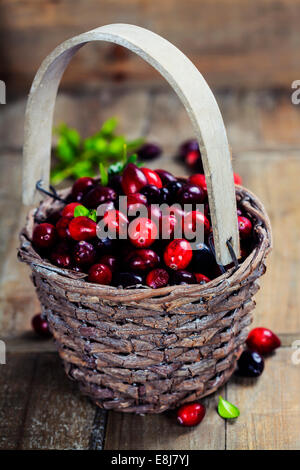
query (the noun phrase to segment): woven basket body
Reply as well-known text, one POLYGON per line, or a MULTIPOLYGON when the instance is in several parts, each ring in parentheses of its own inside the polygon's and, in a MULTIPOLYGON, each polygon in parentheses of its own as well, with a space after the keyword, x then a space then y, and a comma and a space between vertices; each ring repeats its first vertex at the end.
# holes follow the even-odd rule
MULTIPOLYGON (((43 311, 47 317, 68 376, 78 381, 81 391, 92 398, 98 406, 107 409, 140 413, 159 413, 183 403, 195 400, 212 393, 226 382, 235 369, 237 360, 242 351, 252 317, 251 312, 255 305, 253 298, 258 289, 258 279, 265 271, 264 260, 271 247, 271 236, 268 218, 262 206, 255 197, 243 188, 237 188, 237 197, 244 210, 253 221, 257 242, 253 251, 237 270, 233 268, 207 285, 172 286, 155 290, 148 288, 121 289, 91 284, 82 279, 82 274, 58 268, 41 259, 30 242, 34 220, 33 211, 29 216, 26 226, 21 235, 20 259, 31 266, 32 276, 43 311)), ((46 199, 35 214, 35 220, 42 220, 53 203, 52 199, 46 199)))

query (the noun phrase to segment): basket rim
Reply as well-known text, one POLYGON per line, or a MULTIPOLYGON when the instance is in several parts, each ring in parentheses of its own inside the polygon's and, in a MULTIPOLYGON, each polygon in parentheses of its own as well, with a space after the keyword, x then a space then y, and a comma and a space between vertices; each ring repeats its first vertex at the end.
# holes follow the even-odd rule
MULTIPOLYGON (((40 257, 33 247, 31 241, 31 236, 34 224, 34 218, 37 212, 55 206, 59 207, 59 203, 53 201, 49 196, 43 200, 38 208, 34 208, 28 213, 26 223, 20 234, 21 245, 18 251, 18 256, 20 260, 30 265, 33 270, 41 273, 46 277, 50 276, 52 281, 56 281, 59 286, 82 295, 86 295, 104 300, 116 300, 116 296, 121 301, 141 301, 145 299, 161 304, 172 298, 186 296, 199 297, 213 297, 222 293, 228 289, 234 290, 234 286, 243 284, 254 269, 250 269, 253 264, 260 265, 272 248, 272 232, 269 218, 263 205, 256 195, 244 187, 236 185, 236 195, 239 202, 256 221, 254 228, 258 236, 258 243, 244 261, 237 268, 231 268, 223 274, 205 284, 191 284, 170 286, 154 289, 147 286, 136 286, 124 288, 85 282, 86 274, 80 273, 67 269, 59 268, 40 257)), ((67 195, 71 188, 67 188, 57 193, 63 196, 67 195)))

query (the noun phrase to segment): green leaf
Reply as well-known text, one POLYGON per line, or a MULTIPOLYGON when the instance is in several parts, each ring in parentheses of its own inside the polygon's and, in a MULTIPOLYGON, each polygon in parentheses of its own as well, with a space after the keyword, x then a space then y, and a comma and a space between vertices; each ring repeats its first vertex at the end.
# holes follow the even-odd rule
POLYGON ((220 416, 226 419, 228 419, 237 418, 240 414, 240 412, 238 408, 234 405, 224 399, 220 396, 219 399, 218 408, 218 412, 220 416))
POLYGON ((138 155, 136 154, 132 154, 127 160, 127 165, 128 163, 132 163, 136 164, 138 157, 138 155))
POLYGON ((89 212, 88 217, 94 221, 96 222, 97 220, 97 213, 96 209, 93 209, 89 210, 89 212))
POLYGON ((94 176, 95 173, 92 167, 92 162, 89 161, 89 160, 86 160, 82 161, 77 161, 72 167, 72 174, 76 177, 74 178, 79 178, 83 176, 94 176))
POLYGON ((74 212, 74 217, 85 216, 89 216, 90 211, 86 207, 82 205, 79 205, 75 207, 74 212))
POLYGON ((113 117, 104 122, 104 123, 101 128, 100 133, 101 135, 106 136, 111 136, 117 127, 118 121, 115 117, 113 117))
POLYGON ((72 162, 74 160, 75 156, 75 151, 64 136, 61 136, 58 140, 56 150, 57 157, 63 162, 67 164, 72 162))
POLYGON ((126 141, 124 137, 123 136, 119 136, 112 139, 108 146, 108 152, 111 157, 120 158, 123 154, 124 143, 125 145, 126 143, 126 141))
POLYGON ((119 173, 123 170, 124 166, 122 162, 120 162, 120 161, 110 165, 108 169, 108 174, 109 176, 114 175, 119 173))
POLYGON ((100 172, 101 183, 104 187, 105 186, 108 184, 108 173, 104 166, 102 162, 100 162, 99 166, 100 172))

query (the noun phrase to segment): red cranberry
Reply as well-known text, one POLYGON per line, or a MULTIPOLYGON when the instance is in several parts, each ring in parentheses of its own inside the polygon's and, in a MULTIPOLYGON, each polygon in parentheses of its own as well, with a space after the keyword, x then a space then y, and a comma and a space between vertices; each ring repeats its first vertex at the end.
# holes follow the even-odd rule
POLYGON ((118 287, 120 286, 124 288, 127 287, 135 286, 136 285, 143 284, 143 279, 141 275, 135 274, 131 272, 120 272, 122 273, 117 273, 114 277, 113 282, 114 286, 118 287))
POLYGON ((93 208, 95 209, 100 205, 110 201, 114 201, 117 199, 117 195, 116 191, 111 188, 99 185, 92 189, 84 196, 83 201, 84 205, 89 208, 93 208))
POLYGON ((217 267, 217 264, 213 253, 209 247, 204 243, 196 243, 195 249, 193 251, 193 259, 191 264, 191 268, 193 272, 201 270, 201 273, 209 277, 209 278, 213 278, 217 267))
POLYGON ((204 284, 210 282, 210 279, 206 276, 204 274, 198 273, 194 273, 194 277, 195 276, 198 283, 200 284, 204 284))
POLYGON ((252 330, 249 334, 247 340, 247 345, 250 349, 259 353, 263 355, 268 354, 272 352, 281 345, 281 342, 277 335, 270 330, 266 328, 261 327, 257 327, 252 330))
POLYGON ((193 254, 190 243, 186 240, 182 239, 175 239, 168 244, 165 250, 164 257, 165 264, 172 269, 176 270, 180 269, 185 269, 191 261, 193 254))
POLYGON ((42 314, 36 314, 32 319, 32 326, 35 332, 40 336, 46 338, 52 337, 47 320, 42 314))
POLYGON ((196 278, 194 274, 188 271, 182 270, 176 270, 172 275, 172 284, 176 285, 191 284, 196 284, 197 282, 196 278))
POLYGON ((93 244, 96 249, 98 255, 110 254, 114 251, 115 247, 115 241, 109 238, 97 238, 97 239, 93 241, 93 244))
POLYGON ((147 198, 144 194, 140 193, 136 193, 134 194, 129 194, 127 197, 127 204, 128 212, 130 212, 129 216, 130 215, 133 214, 133 210, 138 210, 142 208, 143 206, 147 205, 147 198))
POLYGON ((195 174, 189 177, 189 181, 190 183, 199 187, 203 190, 205 198, 207 198, 207 187, 205 175, 201 173, 197 173, 199 174, 195 174))
POLYGON ((154 159, 158 157, 161 153, 161 149, 158 145, 151 143, 145 143, 138 151, 137 153, 141 161, 146 161, 154 159))
POLYGON ((133 250, 126 256, 125 260, 125 264, 133 271, 144 271, 155 268, 159 263, 160 259, 156 252, 150 249, 142 249, 138 250, 133 250))
POLYGON ((122 185, 121 186, 122 181, 122 177, 120 174, 116 174, 112 176, 111 176, 109 180, 109 187, 110 187, 116 191, 116 193, 120 195, 123 194, 122 185))
POLYGON ((62 216, 70 218, 73 218, 74 216, 74 211, 77 206, 82 205, 78 202, 73 202, 68 204, 67 204, 62 211, 62 216))
POLYGON ((205 415, 206 411, 206 409, 202 404, 198 403, 193 403, 191 404, 186 404, 180 407, 177 412, 177 419, 178 423, 184 426, 194 426, 199 424, 203 419, 205 415))
POLYGON ((100 263, 96 264, 94 264, 89 270, 88 277, 88 281, 91 282, 99 284, 106 285, 110 284, 110 283, 112 279, 112 273, 110 269, 107 265, 100 263))
POLYGON ((252 225, 251 221, 247 218, 242 216, 238 216, 238 223, 240 238, 242 239, 246 239, 250 237, 252 232, 252 225))
POLYGON ((146 248, 150 246, 155 240, 157 236, 158 232, 156 224, 151 220, 147 218, 142 217, 138 217, 131 222, 129 226, 128 233, 131 243, 139 248, 146 248))
POLYGON ((59 237, 59 238, 67 240, 71 238, 70 232, 69 229, 69 224, 72 218, 63 216, 63 217, 60 218, 56 225, 56 230, 59 237))
POLYGON ((50 257, 52 263, 59 267, 64 268, 70 268, 71 264, 71 258, 69 254, 54 250, 51 254, 50 257))
POLYGON ((94 263, 96 258, 96 250, 94 246, 90 243, 86 241, 80 241, 74 246, 73 253, 73 259, 76 265, 78 266, 86 265, 90 265, 94 263))
POLYGON ((110 268, 112 272, 115 272, 119 267, 119 263, 117 257, 112 255, 106 254, 102 256, 101 256, 99 260, 99 263, 107 265, 110 268))
POLYGON ((172 201, 172 199, 168 188, 166 187, 162 187, 160 190, 160 203, 163 204, 170 204, 172 201))
POLYGON ((174 181, 172 182, 167 184, 166 187, 169 193, 170 204, 171 203, 176 203, 177 201, 177 195, 180 189, 182 188, 183 184, 182 182, 178 181, 174 181))
POLYGON ((141 170, 144 174, 146 177, 148 184, 149 185, 153 185, 157 187, 158 188, 162 188, 162 182, 160 176, 154 171, 150 169, 146 168, 141 168, 141 170))
POLYGON ((56 232, 55 228, 52 224, 46 223, 42 223, 35 227, 35 228, 33 232, 32 240, 34 245, 38 248, 39 248, 43 249, 52 247, 54 243, 56 240, 56 232))
POLYGON ((182 204, 199 204, 204 202, 205 200, 205 194, 202 188, 199 187, 195 185, 187 183, 179 190, 178 195, 178 201, 182 204))
POLYGON ((194 151, 198 152, 199 150, 199 145, 197 140, 195 139, 191 139, 186 141, 182 144, 181 145, 179 149, 179 156, 183 158, 184 159, 188 152, 194 151))
POLYGON ((160 177, 163 184, 166 185, 171 182, 177 181, 177 178, 169 172, 165 170, 161 169, 156 169, 155 171, 160 177))
POLYGON ((149 272, 146 278, 146 284, 150 287, 154 289, 164 287, 168 285, 169 280, 169 276, 168 272, 164 269, 161 268, 157 268, 149 272))
POLYGON ((163 215, 160 221, 160 233, 163 240, 170 240, 179 224, 179 221, 175 214, 172 214, 168 215, 163 215))
POLYGON ((116 235, 125 236, 127 232, 127 227, 129 222, 126 216, 121 212, 117 210, 114 210, 106 212, 103 218, 103 222, 107 227, 109 233, 113 239, 116 235))
POLYGON ((160 202, 161 197, 160 196, 160 190, 157 186, 149 184, 148 184, 141 189, 141 193, 145 196, 148 204, 159 204, 160 202))
POLYGON ((233 173, 234 179, 234 183, 237 185, 242 185, 242 179, 240 175, 236 173, 233 173))
POLYGON ((148 218, 150 219, 158 226, 160 219, 161 221, 162 213, 158 205, 150 205, 148 208, 148 218))
POLYGON ((192 211, 188 213, 187 213, 184 218, 184 233, 186 237, 190 239, 192 235, 194 235, 199 232, 199 230, 203 228, 203 234, 207 235, 210 231, 210 224, 207 218, 202 212, 198 211, 192 211))
POLYGON ((199 151, 195 150, 196 151, 191 151, 187 153, 184 160, 187 166, 191 168, 189 169, 196 169, 199 161, 201 162, 201 155, 199 151))
POLYGON ((72 238, 77 241, 87 240, 96 237, 96 232, 97 224, 91 219, 85 216, 80 216, 71 220, 69 226, 69 230, 72 238))
POLYGON ((123 173, 122 180, 122 186, 123 190, 126 195, 133 193, 139 192, 147 183, 147 179, 143 172, 135 165, 133 163, 129 163, 126 167, 123 173))
POLYGON ((246 350, 242 354, 239 359, 238 362, 237 374, 244 377, 256 377, 260 376, 264 369, 264 360, 262 356, 258 352, 246 350))
POLYGON ((71 194, 73 199, 80 201, 82 199, 83 195, 87 193, 93 187, 95 183, 92 177, 82 177, 75 181, 75 182, 72 187, 72 192, 71 194))

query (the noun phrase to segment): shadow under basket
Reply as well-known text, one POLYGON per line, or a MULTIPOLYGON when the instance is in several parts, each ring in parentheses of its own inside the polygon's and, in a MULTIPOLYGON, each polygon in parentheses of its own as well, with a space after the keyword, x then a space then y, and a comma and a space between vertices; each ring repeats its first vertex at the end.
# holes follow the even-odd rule
POLYGON ((84 274, 56 267, 40 257, 33 247, 31 241, 34 221, 43 219, 50 209, 59 208, 60 203, 48 198, 36 209, 30 212, 26 225, 21 234, 20 260, 29 264, 32 270, 32 277, 43 311, 47 318, 68 376, 79 383, 80 390, 102 408, 126 412, 145 413, 158 413, 201 398, 214 392, 227 381, 235 369, 237 360, 242 352, 252 318, 251 312, 255 306, 254 295, 259 290, 258 279, 265 271, 265 258, 271 248, 271 231, 268 217, 262 205, 254 195, 242 187, 236 187, 237 200, 244 213, 252 220, 256 242, 255 247, 243 263, 205 285, 184 285, 153 289, 145 287, 125 289, 88 283, 83 278, 84 274))

